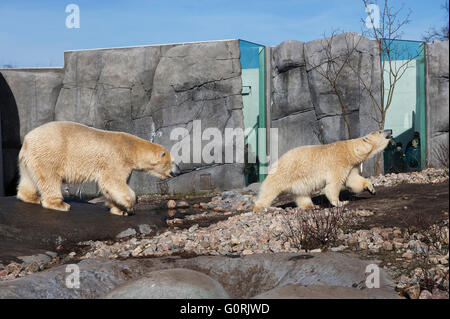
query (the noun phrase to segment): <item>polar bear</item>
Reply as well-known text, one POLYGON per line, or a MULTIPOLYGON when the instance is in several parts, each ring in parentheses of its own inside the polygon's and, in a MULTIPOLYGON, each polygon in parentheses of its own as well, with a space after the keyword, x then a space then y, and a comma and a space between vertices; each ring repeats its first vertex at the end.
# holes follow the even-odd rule
POLYGON ((361 138, 335 142, 327 145, 304 146, 293 149, 284 154, 269 171, 268 176, 262 184, 259 195, 254 207, 254 211, 269 207, 273 200, 281 193, 290 192, 296 195, 296 202, 298 207, 306 209, 313 209, 318 208, 311 200, 312 195, 323 193, 333 206, 339 207, 345 205, 348 201, 339 201, 339 194, 341 190, 347 188, 356 194, 366 190, 374 195, 375 191, 371 183, 366 179, 359 175, 358 166, 369 158, 382 151, 387 145, 392 135, 392 130, 384 130, 382 131, 375 131, 361 138))
POLYGON ((143 171, 163 179, 179 174, 178 166, 174 162, 170 152, 163 147, 127 133, 107 131, 93 128, 73 122, 60 121, 45 124, 32 130, 25 136, 23 144, 19 154, 19 164, 20 178, 17 191, 17 198, 25 202, 37 204, 41 203, 44 208, 65 211, 70 210, 70 205, 64 202, 61 190, 61 182, 72 183, 79 183, 92 181, 97 182, 102 192, 107 199, 106 205, 110 207, 110 213, 118 215, 127 215, 132 212, 136 197, 134 192, 127 184, 128 178, 133 170, 143 171))

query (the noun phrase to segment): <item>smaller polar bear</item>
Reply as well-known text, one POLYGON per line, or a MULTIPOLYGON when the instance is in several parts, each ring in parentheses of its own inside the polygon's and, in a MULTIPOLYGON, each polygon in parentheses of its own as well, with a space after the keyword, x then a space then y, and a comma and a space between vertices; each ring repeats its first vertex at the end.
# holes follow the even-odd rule
POLYGON ((127 133, 107 131, 93 128, 73 122, 67 122, 61 121, 48 123, 32 130, 25 137, 19 156, 19 163, 20 179, 18 187, 17 198, 25 202, 39 204, 46 208, 63 211, 69 211, 70 205, 64 202, 61 190, 62 182, 70 183, 97 182, 102 192, 107 199, 106 205, 110 207, 110 213, 118 215, 126 215, 133 210, 136 198, 135 192, 126 184, 132 170, 143 171, 163 179, 179 174, 178 166, 174 163, 170 152, 163 147, 127 133))
POLYGON ((274 199, 283 192, 290 192, 296 195, 296 203, 299 208, 312 209, 318 208, 311 200, 312 195, 323 193, 332 205, 338 207, 345 205, 348 201, 339 201, 339 194, 341 190, 347 188, 356 194, 366 190, 374 195, 375 191, 371 183, 358 174, 358 166, 366 160, 384 150, 392 135, 392 129, 382 131, 375 131, 361 138, 335 142, 327 145, 304 146, 293 149, 284 154, 274 165, 263 183, 257 200, 254 207, 254 211, 269 207, 274 199))

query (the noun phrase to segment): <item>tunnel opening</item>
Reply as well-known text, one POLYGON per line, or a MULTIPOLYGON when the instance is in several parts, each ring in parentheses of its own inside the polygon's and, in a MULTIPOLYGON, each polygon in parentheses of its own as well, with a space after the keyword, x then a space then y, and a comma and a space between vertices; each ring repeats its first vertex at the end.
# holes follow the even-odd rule
POLYGON ((19 176, 18 167, 18 154, 21 147, 19 115, 16 102, 13 94, 9 86, 1 72, 0 74, 0 134, 1 140, 0 163, 0 196, 10 196, 15 195, 19 176))

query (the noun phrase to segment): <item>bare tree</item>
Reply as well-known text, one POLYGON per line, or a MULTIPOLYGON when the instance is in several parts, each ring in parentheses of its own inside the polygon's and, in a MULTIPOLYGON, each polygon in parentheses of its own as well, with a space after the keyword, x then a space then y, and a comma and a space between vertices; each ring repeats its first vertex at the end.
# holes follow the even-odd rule
POLYGON ((331 90, 336 96, 341 109, 341 113, 347 129, 348 138, 352 138, 352 134, 350 122, 348 118, 349 109, 346 104, 344 97, 345 93, 341 83, 346 82, 343 79, 344 74, 352 58, 356 52, 360 40, 360 36, 357 43, 352 43, 351 41, 347 41, 347 37, 351 35, 343 33, 346 39, 347 49, 342 51, 336 50, 335 44, 337 35, 338 35, 337 31, 333 31, 330 36, 324 35, 324 38, 320 40, 321 46, 320 50, 324 55, 324 59, 322 59, 317 63, 308 62, 310 68, 318 73, 328 84, 331 90))
POLYGON ((434 154, 437 161, 440 166, 444 167, 449 168, 449 162, 450 164, 449 157, 449 144, 448 140, 437 145, 437 146, 434 150, 434 154))
POLYGON ((434 40, 448 41, 449 39, 449 24, 448 20, 449 18, 449 1, 447 0, 445 3, 441 5, 441 7, 445 12, 446 10, 446 16, 447 24, 440 28, 441 29, 436 29, 435 27, 431 27, 423 36, 423 40, 427 42, 430 42, 434 40))
MULTIPOLYGON (((384 0, 384 6, 380 11, 380 21, 375 21, 373 16, 369 15, 371 26, 364 34, 366 36, 375 40, 377 44, 381 70, 381 99, 378 98, 379 91, 375 91, 354 69, 355 75, 358 76, 360 83, 371 99, 376 111, 376 119, 380 130, 384 130, 385 126, 387 112, 392 103, 397 85, 407 70, 412 66, 412 62, 422 55, 424 49, 422 45, 419 50, 412 50, 405 45, 401 45, 397 40, 401 40, 403 28, 410 23, 411 9, 406 10, 403 4, 398 10, 391 5, 389 0, 384 0)), ((377 156, 377 174, 380 174, 380 168, 382 153, 377 156)), ((362 0, 366 8, 370 5, 367 0, 362 0)), ((365 24, 367 19, 362 19, 365 24)))

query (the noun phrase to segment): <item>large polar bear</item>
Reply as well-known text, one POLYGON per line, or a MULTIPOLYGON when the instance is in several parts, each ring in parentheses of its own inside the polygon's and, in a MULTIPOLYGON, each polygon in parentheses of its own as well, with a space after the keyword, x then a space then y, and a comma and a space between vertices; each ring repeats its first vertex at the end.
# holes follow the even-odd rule
POLYGON ((327 145, 304 146, 293 149, 284 154, 274 165, 263 183, 257 200, 254 207, 254 211, 269 207, 273 200, 281 193, 290 192, 296 195, 296 201, 298 208, 311 209, 317 208, 310 199, 313 194, 323 193, 333 206, 339 207, 348 203, 339 200, 339 194, 341 190, 347 188, 356 193, 366 190, 374 194, 375 190, 370 182, 358 174, 358 166, 367 159, 382 151, 387 145, 392 135, 392 129, 382 131, 375 131, 361 138, 335 142, 327 145))
POLYGON ((97 182, 101 190, 107 199, 106 205, 110 206, 110 213, 118 215, 126 215, 133 210, 136 198, 134 192, 127 184, 127 180, 133 170, 144 171, 164 179, 179 173, 179 169, 173 161, 170 152, 160 145, 155 144, 127 133, 106 131, 89 127, 78 123, 61 121, 47 123, 29 132, 25 137, 19 156, 20 181, 18 187, 17 198, 26 202, 40 204, 46 208, 63 211, 69 211, 70 205, 64 202, 61 190, 61 182, 72 183, 79 183, 91 181, 97 182))

